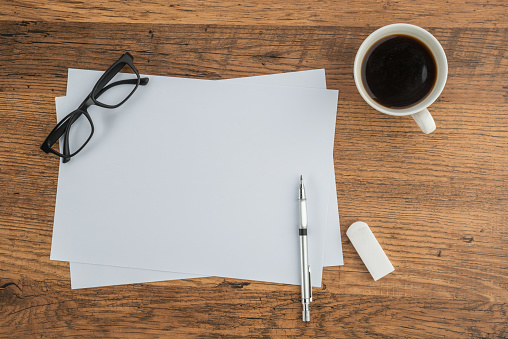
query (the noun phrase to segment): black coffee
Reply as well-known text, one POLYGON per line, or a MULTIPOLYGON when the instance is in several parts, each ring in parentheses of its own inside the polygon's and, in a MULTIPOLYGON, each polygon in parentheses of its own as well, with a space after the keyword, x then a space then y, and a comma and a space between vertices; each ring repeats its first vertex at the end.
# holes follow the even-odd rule
POLYGON ((410 107, 420 102, 430 93, 436 81, 437 75, 436 61, 427 46, 415 38, 403 35, 392 35, 384 38, 375 43, 366 54, 362 63, 362 80, 365 88, 370 96, 378 103, 388 108, 399 109, 410 107))

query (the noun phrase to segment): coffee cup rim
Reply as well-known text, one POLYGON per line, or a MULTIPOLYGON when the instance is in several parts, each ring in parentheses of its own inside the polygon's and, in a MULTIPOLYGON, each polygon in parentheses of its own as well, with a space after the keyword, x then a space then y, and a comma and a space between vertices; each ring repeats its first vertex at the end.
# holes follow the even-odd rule
POLYGON ((362 97, 371 107, 383 113, 391 115, 400 116, 414 114, 427 108, 439 97, 445 85, 448 73, 448 68, 446 55, 439 41, 429 32, 418 26, 402 23, 395 23, 380 28, 370 34, 361 44, 357 52, 354 63, 354 78, 356 86, 362 97), (362 81, 361 72, 361 68, 364 56, 373 44, 385 37, 398 34, 411 36, 422 42, 429 48, 435 59, 437 64, 437 74, 436 83, 430 93, 423 100, 411 107, 400 109, 392 109, 381 105, 371 98, 365 89, 362 81))

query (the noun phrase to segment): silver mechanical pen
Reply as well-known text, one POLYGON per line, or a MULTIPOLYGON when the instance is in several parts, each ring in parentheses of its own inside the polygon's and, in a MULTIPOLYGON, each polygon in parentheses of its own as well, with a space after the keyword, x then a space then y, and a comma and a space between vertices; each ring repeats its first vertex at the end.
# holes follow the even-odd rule
POLYGON ((302 176, 300 177, 299 198, 299 225, 300 252, 301 274, 301 286, 303 310, 302 314, 304 322, 310 322, 310 312, 309 305, 312 300, 311 272, 308 260, 308 249, 307 230, 308 222, 305 189, 302 176))

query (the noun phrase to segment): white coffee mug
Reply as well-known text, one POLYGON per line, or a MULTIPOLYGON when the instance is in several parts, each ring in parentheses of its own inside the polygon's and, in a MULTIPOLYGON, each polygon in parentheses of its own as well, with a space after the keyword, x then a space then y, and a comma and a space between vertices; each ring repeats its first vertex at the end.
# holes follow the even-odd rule
POLYGON ((434 120, 427 109, 440 95, 445 85, 447 77, 448 71, 447 59, 444 50, 436 38, 431 34, 420 27, 408 24, 397 23, 382 27, 375 31, 364 40, 357 53, 354 64, 354 77, 356 85, 363 99, 373 108, 383 113, 396 116, 402 116, 411 115, 423 132, 427 134, 433 132, 436 128, 434 120), (436 63, 437 73, 435 83, 430 93, 424 99, 413 106, 406 108, 398 109, 388 108, 376 102, 368 93, 362 81, 362 63, 366 54, 375 43, 384 38, 393 35, 404 35, 413 37, 428 47, 432 54, 436 63))

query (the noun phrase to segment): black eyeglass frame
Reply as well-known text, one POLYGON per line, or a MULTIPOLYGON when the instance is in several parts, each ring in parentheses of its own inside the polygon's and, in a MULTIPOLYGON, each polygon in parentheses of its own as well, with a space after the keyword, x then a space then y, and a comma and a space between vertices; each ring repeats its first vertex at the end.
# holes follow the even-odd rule
POLYGON ((40 148, 46 153, 52 153, 62 158, 64 163, 68 162, 74 156, 82 150, 90 140, 94 132, 94 126, 91 118, 87 110, 90 106, 95 105, 100 107, 112 109, 120 106, 128 100, 140 85, 147 85, 149 78, 141 78, 139 73, 133 64, 133 56, 128 52, 124 54, 111 66, 104 73, 94 86, 90 93, 79 106, 78 108, 67 115, 59 122, 49 134, 43 143, 40 148), (85 142, 74 152, 70 154, 69 139, 69 132, 72 125, 81 115, 85 116, 90 124, 91 128, 91 133, 85 142), (126 84, 135 85, 132 91, 119 103, 115 105, 106 104, 98 100, 101 95, 109 89, 116 86, 126 84), (135 72, 136 79, 121 80, 107 85, 127 64, 135 72), (64 135, 63 144, 63 154, 53 149, 54 144, 64 135))

